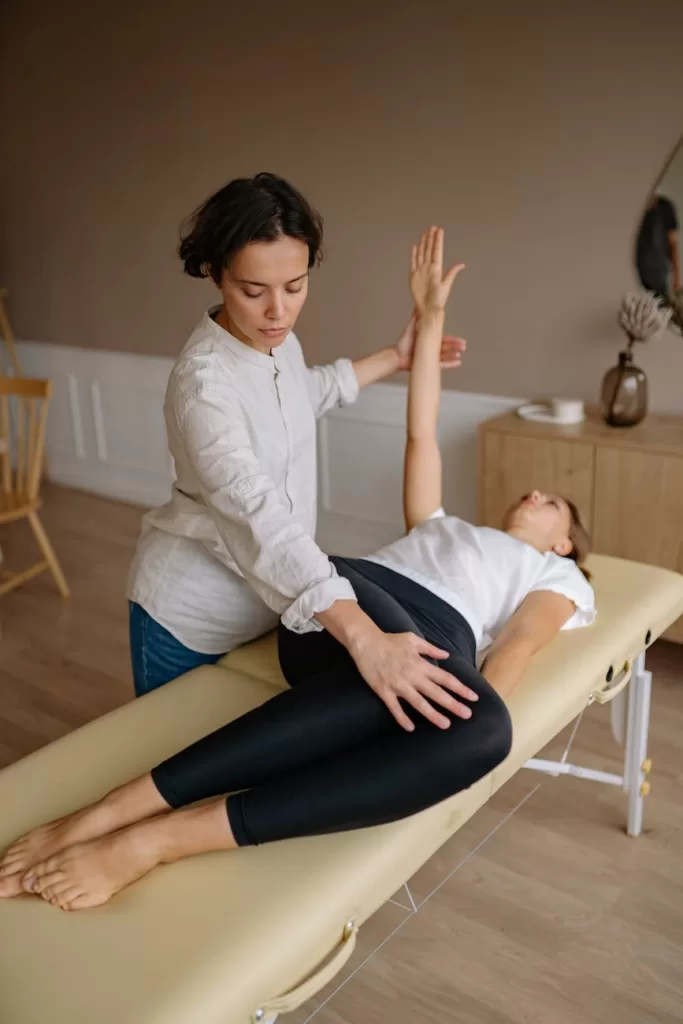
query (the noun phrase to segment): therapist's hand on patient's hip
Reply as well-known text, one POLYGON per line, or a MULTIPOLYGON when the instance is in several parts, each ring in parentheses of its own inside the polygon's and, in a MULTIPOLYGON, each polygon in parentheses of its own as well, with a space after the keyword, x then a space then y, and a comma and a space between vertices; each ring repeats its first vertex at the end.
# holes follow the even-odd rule
POLYGON ((413 731, 415 725, 402 708, 400 701, 407 703, 436 726, 446 730, 450 725, 450 720, 438 711, 435 704, 464 719, 471 717, 472 711, 468 706, 455 699, 454 693, 472 702, 478 699, 477 694, 452 675, 426 659, 445 659, 448 654, 413 633, 387 634, 377 628, 348 648, 361 674, 368 684, 387 706, 399 724, 408 731, 413 731))

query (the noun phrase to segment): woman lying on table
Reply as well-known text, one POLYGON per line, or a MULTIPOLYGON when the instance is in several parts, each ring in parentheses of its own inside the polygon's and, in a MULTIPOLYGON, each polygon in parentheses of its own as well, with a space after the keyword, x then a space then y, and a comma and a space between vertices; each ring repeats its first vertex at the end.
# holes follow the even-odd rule
POLYGON ((586 535, 574 506, 558 496, 533 491, 507 512, 501 531, 473 526, 442 511, 440 458, 437 437, 440 379, 439 359, 446 302, 459 267, 443 272, 443 232, 432 228, 413 250, 410 285, 420 322, 410 379, 404 489, 407 535, 367 559, 333 558, 338 573, 351 582, 359 604, 382 631, 423 637, 434 647, 444 671, 441 683, 432 683, 410 704, 367 685, 347 650, 325 630, 298 634, 279 626, 279 658, 290 689, 212 733, 86 809, 29 833, 9 848, 0 864, 0 897, 32 892, 66 911, 99 905, 158 865, 199 853, 377 825, 411 815, 468 788, 505 759, 511 747, 511 723, 504 699, 522 676, 532 655, 564 628, 587 625, 595 618, 593 592, 579 564, 587 552, 586 535))

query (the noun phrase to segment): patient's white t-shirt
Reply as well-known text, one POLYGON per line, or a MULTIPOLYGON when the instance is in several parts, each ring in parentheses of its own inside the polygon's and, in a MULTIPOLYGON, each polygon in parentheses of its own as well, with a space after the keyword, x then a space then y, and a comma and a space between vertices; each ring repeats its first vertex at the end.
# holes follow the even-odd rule
POLYGON ((541 553, 530 545, 500 530, 475 526, 440 509, 406 535, 367 558, 407 577, 426 588, 456 609, 468 622, 474 634, 478 651, 487 648, 530 592, 549 590, 564 595, 576 604, 576 610, 562 628, 569 629, 591 624, 596 618, 593 589, 574 562, 553 552, 541 553))

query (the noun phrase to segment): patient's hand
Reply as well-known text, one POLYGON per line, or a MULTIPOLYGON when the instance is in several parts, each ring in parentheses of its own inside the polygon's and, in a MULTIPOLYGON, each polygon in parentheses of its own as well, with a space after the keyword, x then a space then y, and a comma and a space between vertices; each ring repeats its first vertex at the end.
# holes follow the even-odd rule
POLYGON ((418 316, 431 311, 444 311, 453 284, 458 273, 464 268, 464 264, 455 264, 444 275, 443 266, 443 249, 444 233, 442 228, 432 227, 423 233, 418 244, 412 247, 410 283, 411 291, 418 316))
MULTIPOLYGON (((417 314, 413 313, 410 322, 395 345, 398 356, 398 364, 397 369, 403 371, 411 371, 418 319, 417 314)), ((464 339, 444 334, 441 344, 440 360, 441 370, 457 368, 461 365, 462 355, 466 349, 466 343, 464 339)))

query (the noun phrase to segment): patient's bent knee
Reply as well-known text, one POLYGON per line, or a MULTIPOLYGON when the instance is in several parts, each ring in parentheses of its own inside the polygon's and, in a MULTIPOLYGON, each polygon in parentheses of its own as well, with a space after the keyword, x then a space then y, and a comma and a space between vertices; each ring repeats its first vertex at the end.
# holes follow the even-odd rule
POLYGON ((481 732, 482 753, 490 759, 490 766, 486 771, 491 771, 507 758, 511 750, 513 738, 512 723, 508 709, 504 701, 497 692, 491 691, 480 699, 473 715, 482 715, 481 732))
POLYGON ((437 743, 432 748, 433 762, 430 769, 433 782, 438 777, 438 788, 442 791, 441 799, 469 787, 500 765, 508 756, 511 750, 513 735, 512 725, 508 709, 501 697, 492 690, 480 695, 479 701, 474 705, 472 718, 462 723, 459 728, 451 728, 442 732, 437 743))

